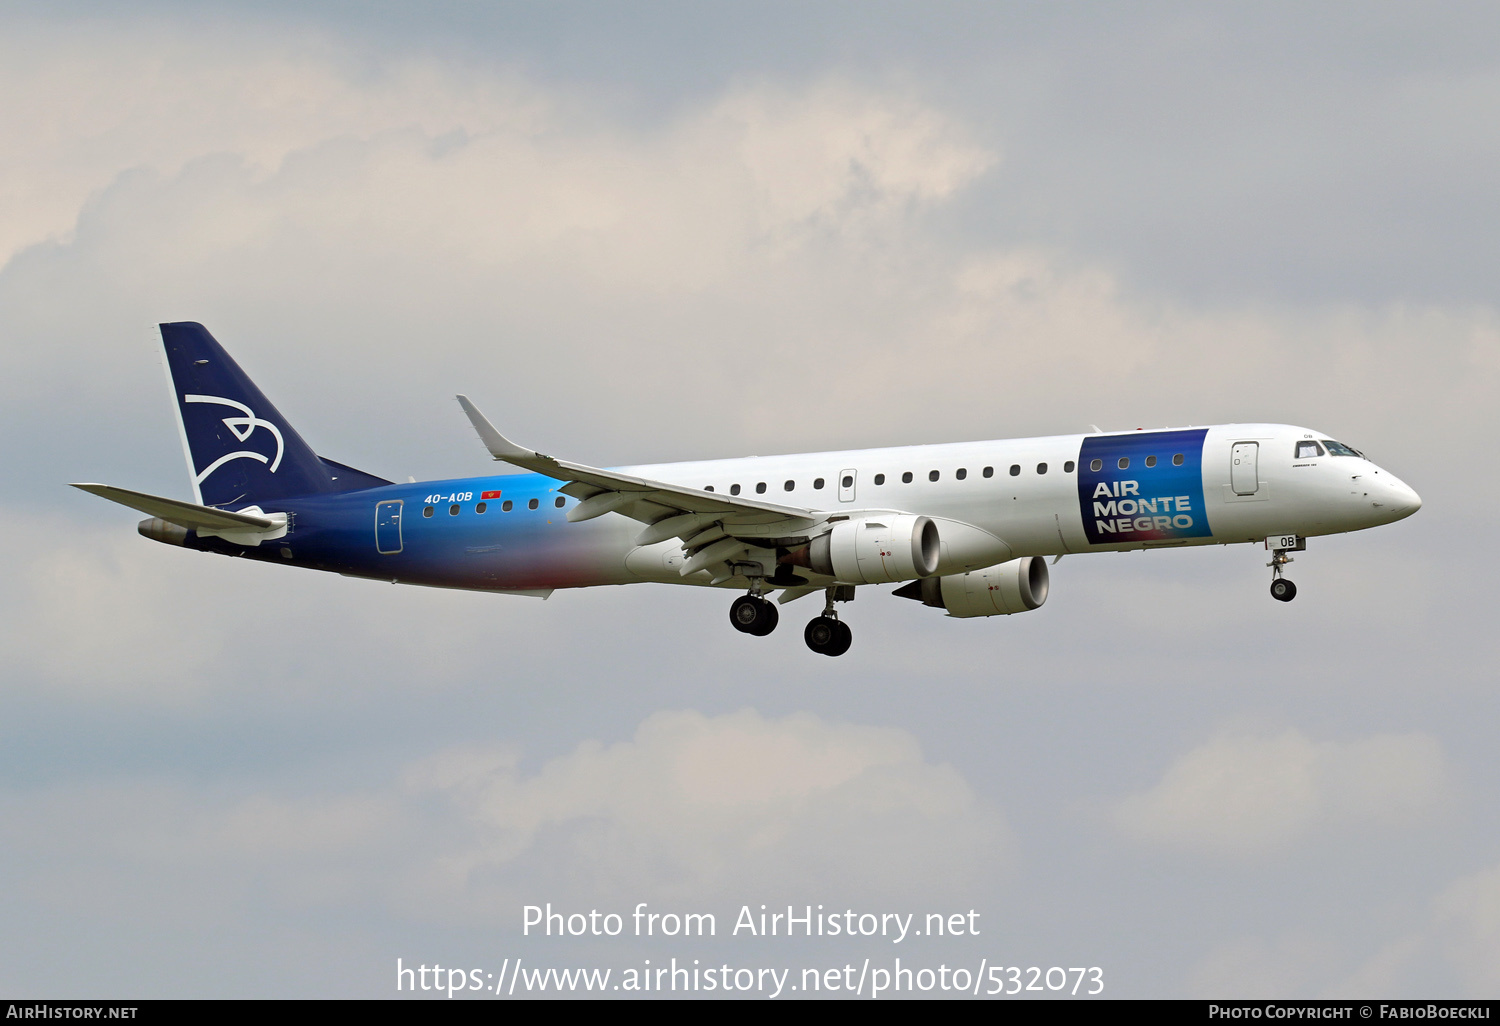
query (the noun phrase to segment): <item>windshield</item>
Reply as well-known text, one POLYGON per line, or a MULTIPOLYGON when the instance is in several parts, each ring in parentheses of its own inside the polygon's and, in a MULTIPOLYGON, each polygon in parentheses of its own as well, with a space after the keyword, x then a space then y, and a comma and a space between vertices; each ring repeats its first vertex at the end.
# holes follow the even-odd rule
POLYGON ((1336 456, 1350 456, 1363 458, 1363 454, 1353 448, 1336 441, 1324 439, 1323 442, 1330 454, 1336 456))

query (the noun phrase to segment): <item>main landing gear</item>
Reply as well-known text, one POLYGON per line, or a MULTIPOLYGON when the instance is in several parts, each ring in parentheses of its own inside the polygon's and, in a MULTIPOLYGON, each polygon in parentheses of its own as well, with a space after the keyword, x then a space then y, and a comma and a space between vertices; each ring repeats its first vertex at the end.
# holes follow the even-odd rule
MULTIPOLYGON (((848 625, 839 619, 834 606, 836 601, 851 601, 854 596, 854 586, 842 585, 827 588, 824 613, 809 622, 804 631, 804 640, 812 651, 829 656, 839 656, 848 651, 852 642, 852 633, 848 625)), ((770 635, 779 622, 778 606, 761 596, 762 582, 757 579, 752 581, 750 592, 734 601, 730 610, 730 622, 740 632, 756 636, 770 635)))
POLYGON ((769 635, 777 625, 780 617, 776 605, 760 596, 757 591, 739 598, 731 605, 730 616, 731 622, 738 631, 756 636, 769 635))
POLYGON ((837 618, 831 611, 808 622, 804 632, 804 639, 808 647, 814 652, 832 657, 844 654, 849 648, 852 642, 852 633, 847 624, 837 618))
POLYGON ((848 625, 839 619, 834 606, 836 601, 851 601, 855 595, 853 586, 833 586, 826 590, 825 608, 822 614, 808 623, 804 631, 804 639, 808 647, 814 652, 832 657, 841 655, 848 651, 852 642, 852 632, 848 625))

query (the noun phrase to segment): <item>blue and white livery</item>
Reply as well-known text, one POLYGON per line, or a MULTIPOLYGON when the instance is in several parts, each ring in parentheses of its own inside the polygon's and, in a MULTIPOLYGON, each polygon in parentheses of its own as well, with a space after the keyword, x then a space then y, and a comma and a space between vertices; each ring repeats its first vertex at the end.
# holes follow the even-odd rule
POLYGON ((1282 571, 1307 538, 1388 524, 1415 513, 1422 501, 1408 485, 1324 432, 1289 425, 1251 424, 973 442, 600 469, 554 458, 510 442, 464 395, 458 401, 494 459, 521 469, 522 473, 399 485, 317 455, 201 324, 186 322, 160 325, 193 491, 191 503, 94 483, 75 486, 148 514, 139 533, 168 544, 384 581, 544 597, 556 589, 653 581, 743 590, 731 607, 731 623, 744 634, 766 635, 777 625, 778 605, 821 591, 826 605, 804 630, 808 647, 827 656, 844 653, 852 634, 835 609, 864 585, 897 584, 894 593, 966 618, 1038 609, 1049 594, 1048 555, 1251 542, 1271 550, 1272 596, 1289 602, 1297 591, 1282 571))

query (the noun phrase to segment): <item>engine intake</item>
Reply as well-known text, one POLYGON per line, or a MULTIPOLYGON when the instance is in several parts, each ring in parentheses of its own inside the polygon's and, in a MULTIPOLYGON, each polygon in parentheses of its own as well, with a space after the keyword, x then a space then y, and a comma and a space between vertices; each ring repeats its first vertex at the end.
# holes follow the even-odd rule
POLYGON ((1043 558, 1027 556, 968 573, 922 579, 896 590, 895 595, 921 601, 926 605, 944 609, 953 617, 970 617, 1012 614, 1037 609, 1046 601, 1050 584, 1049 571, 1043 558))

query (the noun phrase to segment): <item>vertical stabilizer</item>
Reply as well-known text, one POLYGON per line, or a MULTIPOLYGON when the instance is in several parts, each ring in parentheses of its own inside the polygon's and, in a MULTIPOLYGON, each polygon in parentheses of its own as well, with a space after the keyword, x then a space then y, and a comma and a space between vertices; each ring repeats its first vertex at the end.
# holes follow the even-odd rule
POLYGON ((160 328, 197 500, 206 506, 234 506, 311 494, 343 490, 322 461, 201 324, 193 322, 163 323, 160 328))

